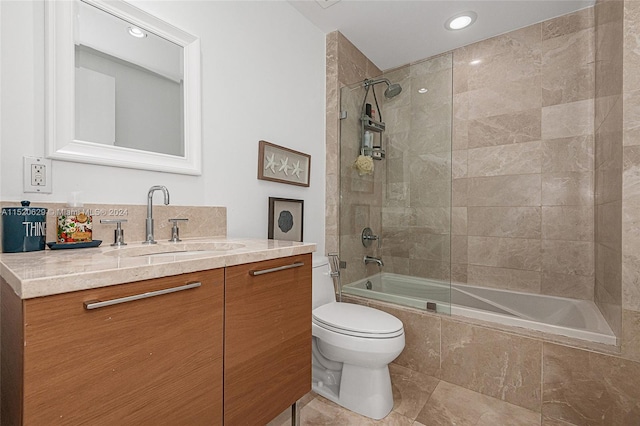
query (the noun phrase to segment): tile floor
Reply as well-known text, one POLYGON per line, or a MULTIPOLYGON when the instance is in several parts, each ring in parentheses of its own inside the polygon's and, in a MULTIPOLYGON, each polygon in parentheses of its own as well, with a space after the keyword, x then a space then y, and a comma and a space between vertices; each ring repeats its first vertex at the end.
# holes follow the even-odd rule
MULTIPOLYGON (((481 426, 507 425, 512 426, 541 426, 541 414, 437 379, 391 363, 390 367, 394 397, 394 409, 384 420, 376 421, 349 411, 326 399, 312 392, 306 395, 300 402, 301 426, 334 425, 362 426, 375 425, 402 426, 432 426, 449 425, 464 426, 468 425, 481 426)), ((267 425, 270 426, 284 426, 290 424, 290 412, 287 410, 267 425)))

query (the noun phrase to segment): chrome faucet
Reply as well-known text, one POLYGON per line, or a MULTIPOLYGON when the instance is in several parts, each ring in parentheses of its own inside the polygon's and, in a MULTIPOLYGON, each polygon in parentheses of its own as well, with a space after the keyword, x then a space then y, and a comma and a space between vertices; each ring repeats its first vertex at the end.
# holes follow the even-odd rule
POLYGON ((155 244, 157 243, 154 238, 154 225, 152 208, 153 204, 153 193, 158 190, 162 191, 164 196, 164 204, 169 206, 169 193, 168 189, 164 186, 160 185, 156 185, 151 187, 148 192, 147 208, 146 229, 145 236, 146 234, 146 239, 142 244, 155 244))
POLYGON ((385 265, 384 264, 381 258, 370 256, 366 255, 368 256, 364 256, 363 262, 364 260, 365 265, 370 263, 374 263, 378 264, 379 267, 383 267, 385 265))

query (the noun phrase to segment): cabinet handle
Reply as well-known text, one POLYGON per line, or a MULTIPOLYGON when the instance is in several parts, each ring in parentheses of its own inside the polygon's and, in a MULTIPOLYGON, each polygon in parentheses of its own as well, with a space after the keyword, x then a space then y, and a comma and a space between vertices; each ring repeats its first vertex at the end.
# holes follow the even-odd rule
POLYGON ((108 306, 124 303, 138 300, 153 297, 172 293, 199 287, 201 286, 201 282, 195 282, 180 286, 161 290, 160 290, 114 299, 103 301, 93 300, 84 302, 84 309, 89 310, 96 309, 108 306))
POLYGON ((249 273, 252 276, 256 276, 279 271, 296 268, 303 266, 304 266, 304 262, 298 262, 291 264, 273 268, 261 270, 250 270, 249 273))

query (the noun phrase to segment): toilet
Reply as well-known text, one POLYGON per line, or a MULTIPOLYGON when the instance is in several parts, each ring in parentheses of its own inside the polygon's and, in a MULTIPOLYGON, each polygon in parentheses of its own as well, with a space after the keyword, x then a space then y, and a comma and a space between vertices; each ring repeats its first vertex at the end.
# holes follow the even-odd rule
POLYGON ((393 409, 393 398, 388 364, 402 352, 405 344, 405 336, 402 322, 392 315, 372 308, 354 304, 337 302, 328 259, 324 258, 315 258, 313 263, 312 286, 313 301, 312 324, 312 386, 314 392, 352 411, 377 420, 384 418, 393 409))

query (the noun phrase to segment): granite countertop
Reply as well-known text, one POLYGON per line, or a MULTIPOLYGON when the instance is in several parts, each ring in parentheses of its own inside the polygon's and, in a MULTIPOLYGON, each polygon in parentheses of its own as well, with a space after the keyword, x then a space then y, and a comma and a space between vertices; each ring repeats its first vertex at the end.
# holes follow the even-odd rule
POLYGON ((0 275, 21 299, 26 299, 162 277, 302 254, 312 253, 316 248, 316 244, 271 240, 211 238, 199 238, 197 239, 184 239, 181 243, 159 242, 155 245, 144 245, 140 243, 132 243, 120 248, 112 247, 108 244, 95 248, 51 250, 17 253, 0 253, 0 275))

